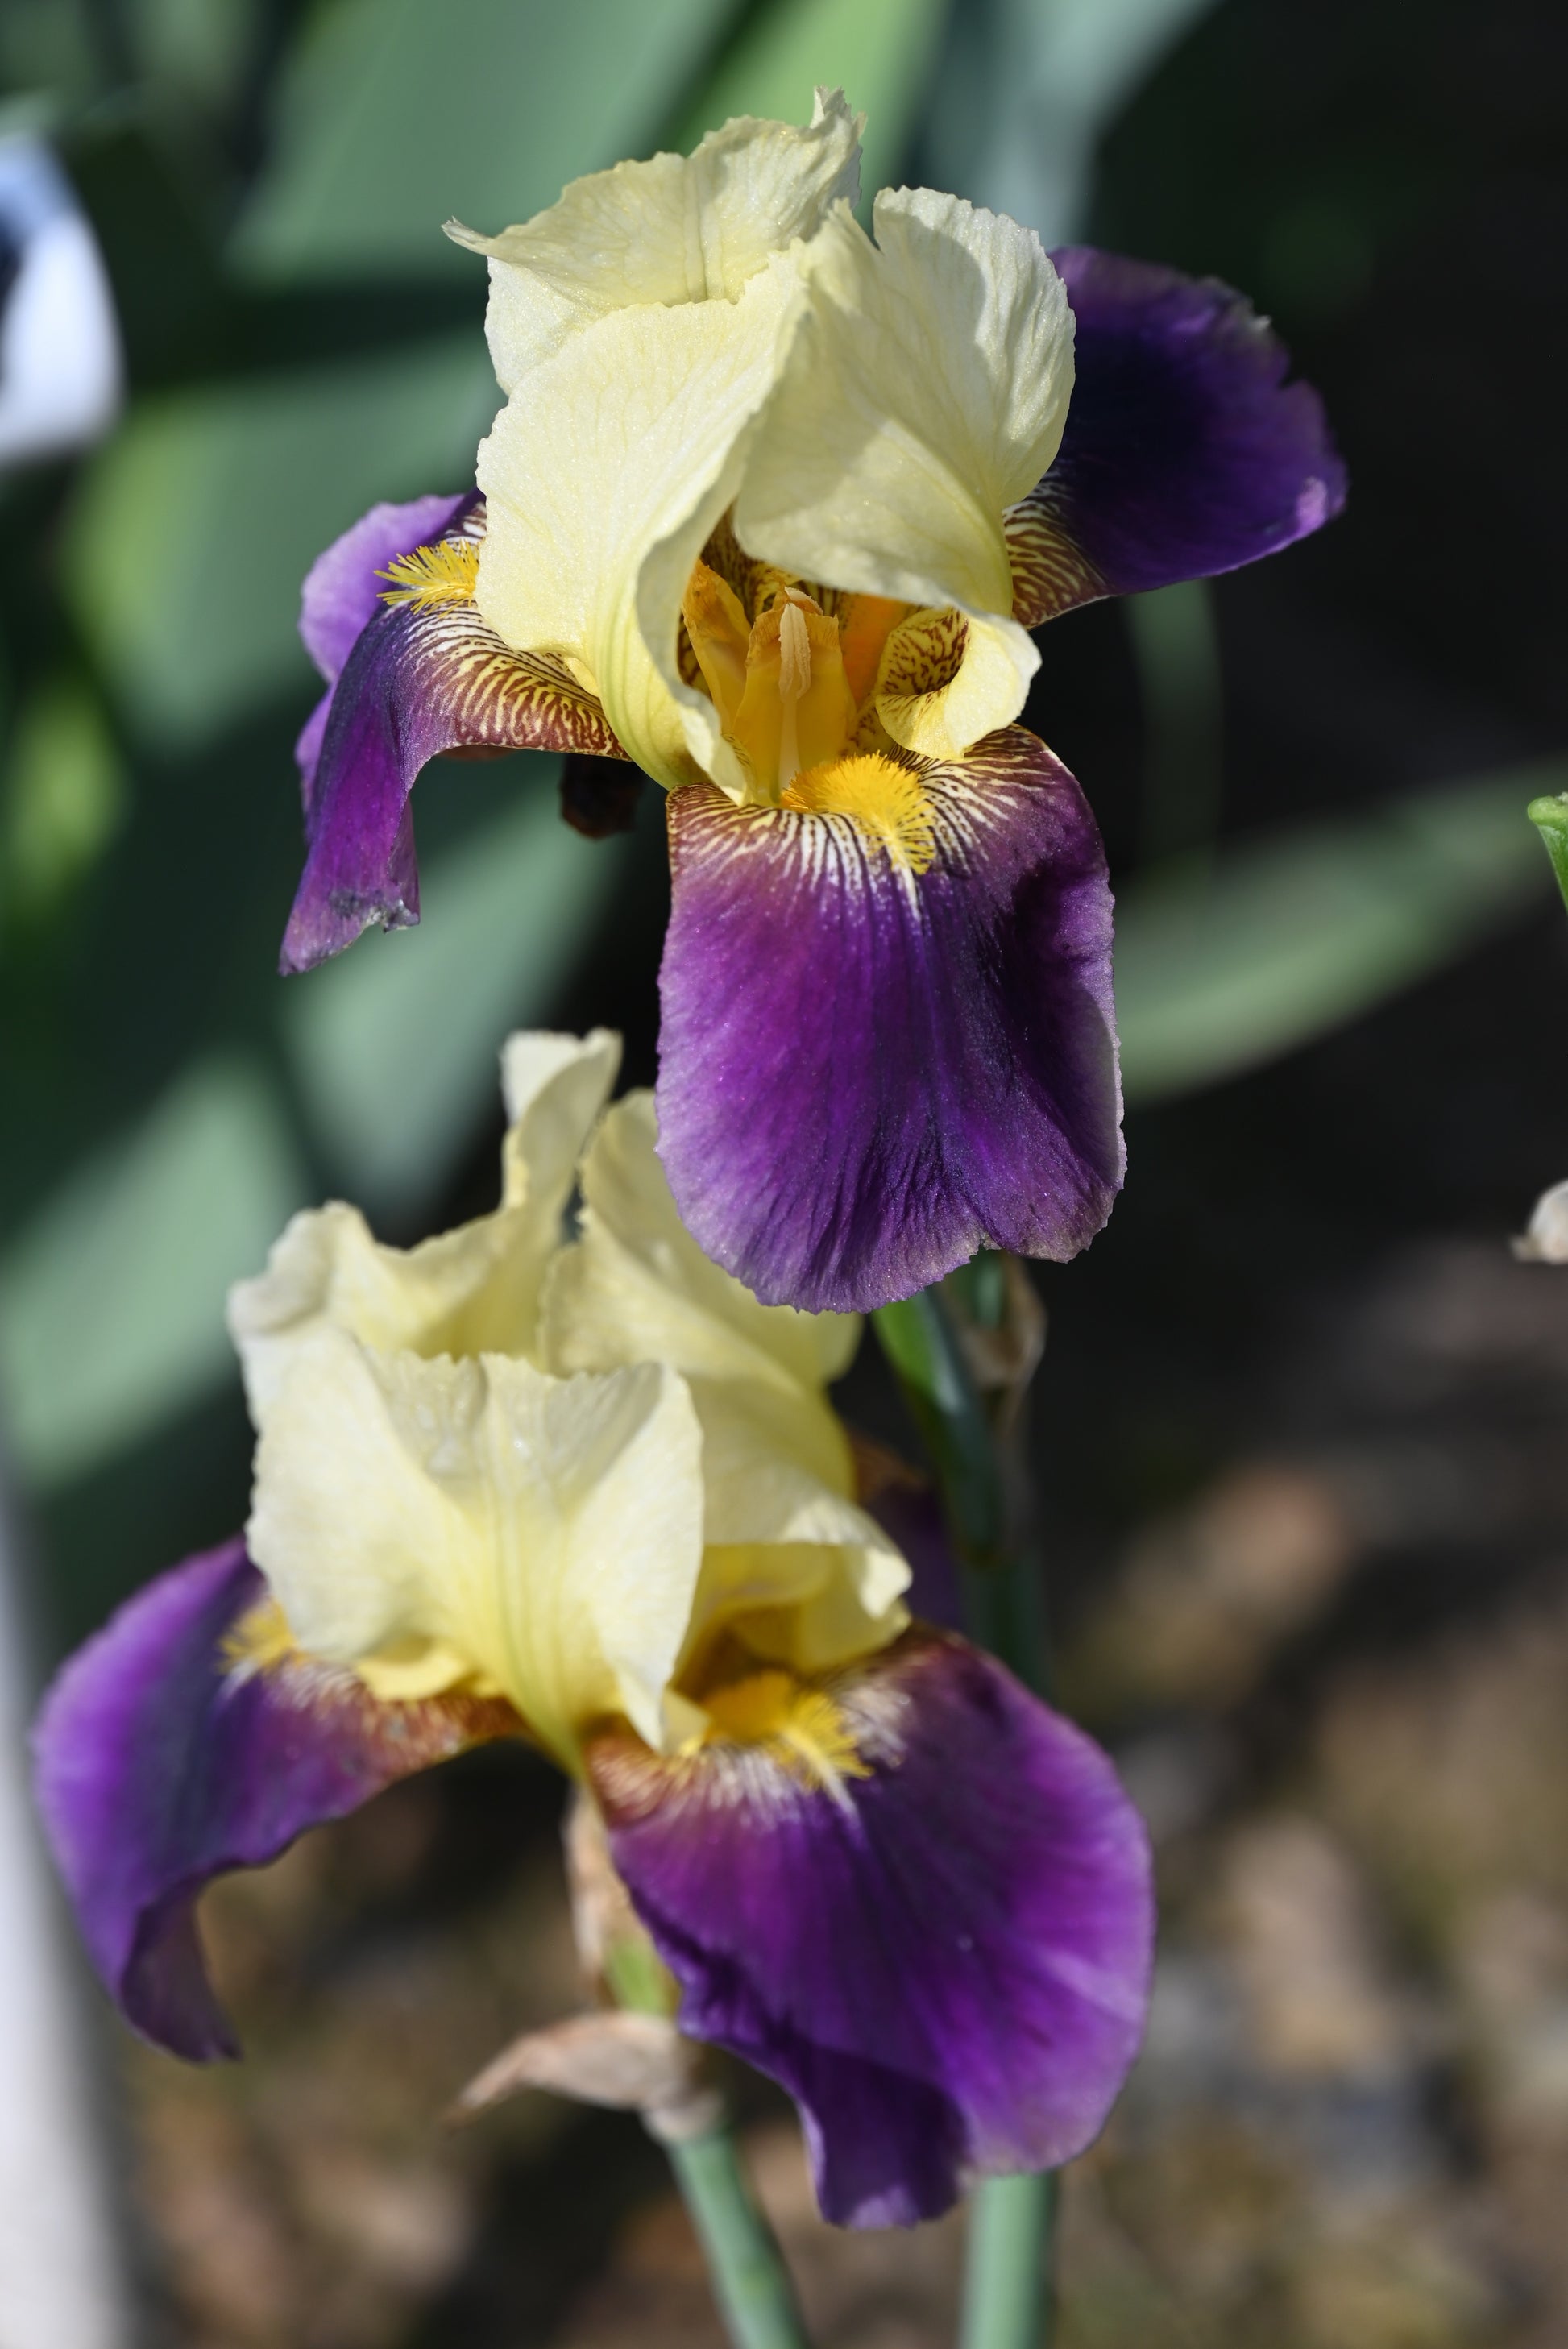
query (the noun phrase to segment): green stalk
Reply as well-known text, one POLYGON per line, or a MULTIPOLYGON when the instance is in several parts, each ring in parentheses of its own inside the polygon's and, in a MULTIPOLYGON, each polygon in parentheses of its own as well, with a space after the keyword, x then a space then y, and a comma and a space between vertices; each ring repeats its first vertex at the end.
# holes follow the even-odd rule
MULTIPOLYGON (((735 2140, 717 2097, 704 2097, 713 2117, 684 2137, 650 2125, 650 2132, 665 2147, 705 2257, 711 2290, 734 2349, 810 2349, 788 2270, 745 2176, 735 2140)), ((645 1932, 639 1928, 607 1942, 601 1955, 606 1983, 618 2006, 631 2011, 670 2016, 675 2003, 675 1986, 645 1932)))
POLYGON ((963 2349, 1020 2349, 1020 2344, 1048 2344, 1052 2314, 1047 2286, 1057 2199, 1057 2179, 1053 2173, 1007 2177, 988 2181, 975 2195, 971 2213, 961 2333, 963 2349))
POLYGON ((1549 795, 1535 798, 1527 807, 1527 815, 1539 828, 1564 901, 1568 905, 1568 795, 1549 795))
POLYGON ((734 2349, 809 2349, 788 2271, 745 2178, 730 2130, 722 2125, 686 2140, 667 2141, 665 2147, 707 2260, 712 2289, 734 2349))
MULTIPOLYGON (((874 1316, 878 1336, 935 1468, 948 1525, 964 1572, 967 1617, 973 1635, 1030 1687, 1044 1693, 1047 1678, 1039 1560, 1034 1543, 1009 1524, 1009 1485, 993 1427, 943 1301, 933 1288, 881 1309, 874 1316)), ((1045 2174, 987 2179, 972 2199, 960 2349, 1049 2349, 1054 2323, 1055 2176, 1045 2174)))
POLYGON ((1000 1562, 1005 1529, 1005 1513, 994 1438, 985 1410, 941 1299, 934 1289, 926 1289, 904 1301, 883 1306, 874 1315, 877 1334, 935 1469, 949 1524, 965 1568, 988 1569, 1000 1562))

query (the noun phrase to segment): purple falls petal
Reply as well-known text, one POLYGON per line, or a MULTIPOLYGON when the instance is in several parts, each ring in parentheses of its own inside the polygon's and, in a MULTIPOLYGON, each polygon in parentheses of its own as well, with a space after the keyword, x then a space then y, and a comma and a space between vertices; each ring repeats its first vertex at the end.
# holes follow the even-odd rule
POLYGON ((338 677, 358 636, 378 609, 387 581, 380 575, 395 558, 438 540, 477 502, 477 492, 453 496, 428 495, 402 503, 378 502, 318 556, 303 583, 299 632, 314 662, 329 685, 338 677))
POLYGON ((1030 1256, 1069 1258, 1104 1225, 1124 1171, 1111 979, 1111 904, 1099 831, 1075 780, 1031 734, 1014 727, 985 739, 961 764, 913 764, 930 804, 934 861, 922 873, 900 866, 847 817, 735 805, 714 786, 686 786, 669 802, 674 901, 660 978, 663 1012, 657 1101, 660 1154, 684 1221, 705 1251, 767 1301, 812 1309, 870 1309, 928 1285, 988 1243, 1030 1256))
POLYGON ((616 1867, 683 1994, 681 2028, 732 2051, 780 2082, 799 2104, 824 2216, 841 2225, 908 2224, 937 2215, 976 2177, 1057 2166, 1079 2153, 1099 2131, 1140 2042, 1151 1961, 1153 1910, 1148 1840, 1106 1754, 979 1650, 921 1629, 830 1688, 869 1774, 814 1788, 766 1749, 712 1744, 690 1759, 660 1760, 624 1728, 595 1740, 588 1757, 616 1867))
MULTIPOLYGON (((324 718, 316 712, 299 740, 309 851, 280 956, 284 973, 304 970, 347 947, 369 926, 406 926, 418 919, 418 877, 409 795, 421 767, 438 754, 461 750, 559 750, 623 757, 597 701, 553 657, 514 652, 490 628, 466 595, 377 605, 350 648, 324 718)), ((446 540, 482 538, 482 506, 464 500, 446 540)))
POLYGON ((1054 253, 1075 313, 1075 382, 1061 450, 1041 482, 1006 518, 1018 618, 1030 626, 1097 595, 1142 591, 1231 570, 1290 545, 1340 512, 1346 478, 1316 393, 1306 382, 1287 381, 1288 352, 1243 296, 1223 285, 1081 246, 1054 253))
POLYGON ((291 1653, 273 1662, 237 1661, 224 1643, 267 1593, 239 1537, 165 1573, 130 1600, 63 1666, 46 1698, 34 1731, 37 1800, 46 1833, 95 1967, 129 2021, 148 2039, 192 2061, 235 2054, 236 2044, 207 1978, 194 1918, 198 1894, 215 1874, 271 1860, 309 1826, 351 1812, 388 1784, 484 1739, 519 1732, 516 1717, 503 1702, 457 1696, 397 1705, 377 1702, 354 1674, 291 1653))
POLYGON ((299 631, 308 653, 328 686, 296 740, 295 752, 307 823, 314 802, 316 774, 334 686, 359 634, 377 611, 387 581, 379 575, 394 559, 438 538, 476 503, 477 492, 456 497, 428 495, 405 503, 377 503, 328 547, 313 564, 302 587, 299 631))

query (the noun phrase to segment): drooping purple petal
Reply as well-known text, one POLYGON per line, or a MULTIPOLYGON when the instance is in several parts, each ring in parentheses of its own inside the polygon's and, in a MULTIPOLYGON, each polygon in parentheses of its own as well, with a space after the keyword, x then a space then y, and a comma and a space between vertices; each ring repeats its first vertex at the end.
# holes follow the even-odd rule
POLYGON ((477 501, 478 492, 469 492, 454 496, 428 495, 403 503, 381 502, 370 509, 317 558, 303 582, 299 632, 314 662, 329 685, 338 677, 359 634, 377 611, 387 582, 381 574, 394 559, 439 539, 477 501))
POLYGON ((1054 253, 1075 314, 1075 382, 1060 452, 1039 485, 1007 518, 1018 619, 1030 626, 1099 595, 1138 592, 1230 570, 1277 551, 1317 529, 1343 507, 1346 478, 1315 389, 1287 378, 1288 352, 1243 296, 1223 285, 1080 246, 1054 253))
POLYGON ((47 1694, 34 1731, 37 1800, 46 1832, 94 1965, 129 2022, 150 2041, 194 2061, 236 2053, 235 2042, 206 1976, 195 1920, 196 1898, 215 1874, 271 1860, 307 1827, 354 1810, 389 1783, 485 1739, 520 1733, 516 1716, 503 1701, 457 1696, 398 1704, 378 1702, 355 1674, 300 1656, 227 1644, 267 1593, 238 1537, 164 1574, 130 1600, 65 1664, 47 1694))
POLYGON ((936 2215, 975 2177, 1059 2166, 1098 2134, 1138 2048, 1149 1987, 1153 1918, 1148 1840, 1104 1753, 965 1641, 917 1630, 830 1689, 867 1774, 814 1785, 768 1748, 709 1745, 694 1757, 662 1761, 623 1729, 591 1744, 588 1761, 616 1866, 662 1955, 683 1987, 682 2029, 727 2048, 781 2082, 799 2104, 824 2216, 848 2225, 907 2224, 936 2215))
MULTIPOLYGON (((349 650, 317 738, 312 719, 299 741, 309 853, 283 945, 281 968, 301 971, 349 946, 368 926, 407 926, 418 919, 418 875, 408 799, 415 779, 429 759, 455 750, 562 750, 623 756, 596 699, 553 657, 513 651, 486 624, 467 595, 444 591, 389 605, 379 601, 349 650)), ((460 545, 483 538, 483 504, 465 499, 439 544, 460 545)))
POLYGON ((1111 905, 1099 835, 1078 784, 1036 738, 1015 727, 988 737, 960 764, 907 762, 927 802, 933 859, 925 870, 899 860, 848 816, 735 805, 714 786, 688 785, 669 802, 674 901, 661 973, 659 1150, 684 1221, 705 1251, 767 1301, 808 1309, 868 1309, 926 1286, 987 1244, 1065 1260, 1105 1223, 1124 1168, 1110 971, 1111 905))
POLYGON ((316 773, 334 686, 358 635, 377 611, 387 581, 379 575, 395 558, 437 538, 472 505, 477 492, 458 497, 427 496, 402 504, 383 502, 371 509, 318 557, 303 583, 299 630, 306 649, 329 687, 303 728, 294 749, 307 821, 313 804, 316 773))

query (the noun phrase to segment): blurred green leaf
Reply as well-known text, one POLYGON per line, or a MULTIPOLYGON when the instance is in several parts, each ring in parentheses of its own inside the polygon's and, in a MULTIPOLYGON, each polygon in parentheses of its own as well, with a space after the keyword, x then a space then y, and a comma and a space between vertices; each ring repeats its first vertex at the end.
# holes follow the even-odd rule
POLYGON ((668 143, 687 150, 709 129, 739 114, 800 122, 809 119, 816 84, 839 85, 868 119, 861 178, 864 202, 903 170, 917 111, 928 82, 945 12, 942 0, 776 0, 754 11, 685 109, 668 143))
POLYGON ((1125 597, 1120 605, 1133 650, 1146 737, 1146 764, 1139 838, 1140 860, 1210 848, 1218 824, 1222 794, 1223 711, 1222 678, 1212 581, 1197 579, 1125 597))
POLYGON ((1564 771, 1557 761, 1470 783, 1435 789, 1388 805, 1357 822, 1314 823, 1224 854, 1216 869, 1182 861, 1136 877, 1118 894, 1116 987, 1127 1095, 1140 1102, 1198 1088, 1270 1061, 1355 1018, 1449 960, 1536 895, 1547 879, 1535 842, 1520 818, 1523 799, 1564 771))
POLYGON ((95 699, 79 680, 56 677, 33 695, 20 714, 7 764, 3 814, 0 818, 0 902, 6 920, 33 921, 48 915, 108 844, 126 817, 127 782, 118 752, 95 699))
POLYGON ((525 788, 515 807, 427 867, 421 877, 423 920, 418 929, 367 936, 348 954, 289 985, 284 1032, 313 1123, 351 1195, 367 1207, 415 1212, 438 1190, 497 1100, 498 1046, 509 1029, 546 1019, 621 872, 626 840, 588 841, 561 822, 555 787, 559 761, 534 757, 517 762, 525 788))
POLYGON ((474 334, 406 355, 149 401, 89 469, 68 534, 66 581, 80 621, 134 724, 165 744, 184 749, 294 683, 304 696, 310 671, 295 634, 301 579, 316 553, 374 502, 461 487, 471 479, 475 449, 492 412, 495 396, 476 311, 474 334))
POLYGON ((65 1184, 0 1261, 0 1374, 8 1438, 19 1471, 40 1485, 59 1481, 128 1445, 214 1384, 230 1360, 222 1317, 225 1291, 234 1278, 257 1269, 304 1192, 283 1109, 269 1080, 252 1062, 214 1056, 192 1066, 134 1131, 117 1136, 65 1184))
POLYGON ((567 179, 647 150, 733 15, 733 0, 336 0, 315 18, 287 76, 278 115, 275 160, 240 233, 237 254, 266 274, 325 270, 474 270, 476 264, 441 237, 441 222, 454 214, 491 232, 553 202, 567 179))
POLYGON ((215 109, 229 103, 263 41, 261 0, 130 0, 128 17, 137 67, 143 76, 205 109, 215 109))
POLYGON ((942 103, 934 110, 929 134, 936 181, 1035 228, 1047 246, 1081 235, 1098 143, 1123 107, 1184 34, 1213 6, 1213 0, 971 0, 953 14, 942 76, 942 103))

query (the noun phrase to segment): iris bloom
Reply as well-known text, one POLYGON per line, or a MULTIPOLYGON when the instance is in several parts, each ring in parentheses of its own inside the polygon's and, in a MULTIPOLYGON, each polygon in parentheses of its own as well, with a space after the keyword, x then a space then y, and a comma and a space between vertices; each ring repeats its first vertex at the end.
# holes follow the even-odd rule
POLYGON ((506 402, 479 455, 477 492, 377 508, 321 557, 304 586, 303 633, 331 688, 301 739, 309 855, 284 947, 284 969, 305 969, 366 928, 418 918, 409 789, 426 760, 455 747, 542 747, 630 758, 667 788, 674 901, 662 977, 659 1146, 683 1217, 706 1251, 769 1301, 858 1310, 913 1292, 989 1242, 1027 1255, 1068 1257, 1104 1223, 1122 1175, 1108 885, 1098 831, 1076 781, 1018 719, 1038 657, 1028 631, 1085 601, 1234 568, 1316 529, 1343 502, 1343 476, 1316 398, 1243 301, 1222 286, 1078 247, 1053 255, 1011 221, 931 191, 882 191, 869 238, 854 222, 859 125, 838 93, 820 92, 809 127, 735 120, 686 158, 665 154, 576 181, 551 210, 495 237, 450 232, 490 260, 490 345, 506 402))
POLYGON ((526 1739, 588 1791, 636 1909, 682 1992, 681 2026, 773 2074, 800 2104, 825 2214, 847 2224, 910 2222, 944 2209, 966 2177, 1060 2163, 1093 2137, 1132 2057, 1144 2013, 1152 1906, 1144 1835, 1103 1753, 977 1650, 911 1617, 906 1558, 856 1495, 851 1448, 824 1394, 855 1347, 854 1321, 766 1308, 701 1255, 681 1226, 655 1151, 651 1097, 634 1093, 604 1115, 581 1164, 581 1227, 563 1241, 562 1216, 617 1066, 618 1042, 602 1031, 584 1040, 531 1034, 508 1046, 504 1201, 498 1212, 405 1254, 376 1243, 357 1213, 340 1205, 296 1217, 261 1277, 235 1289, 231 1316, 259 1437, 248 1532, 156 1579, 63 1668, 36 1732, 41 1810, 94 1961, 130 2023, 160 2044, 195 2060, 234 2051, 203 1971, 193 1907, 211 1876, 270 1859, 307 1826, 353 1809, 391 1781, 485 1739, 526 1739))

